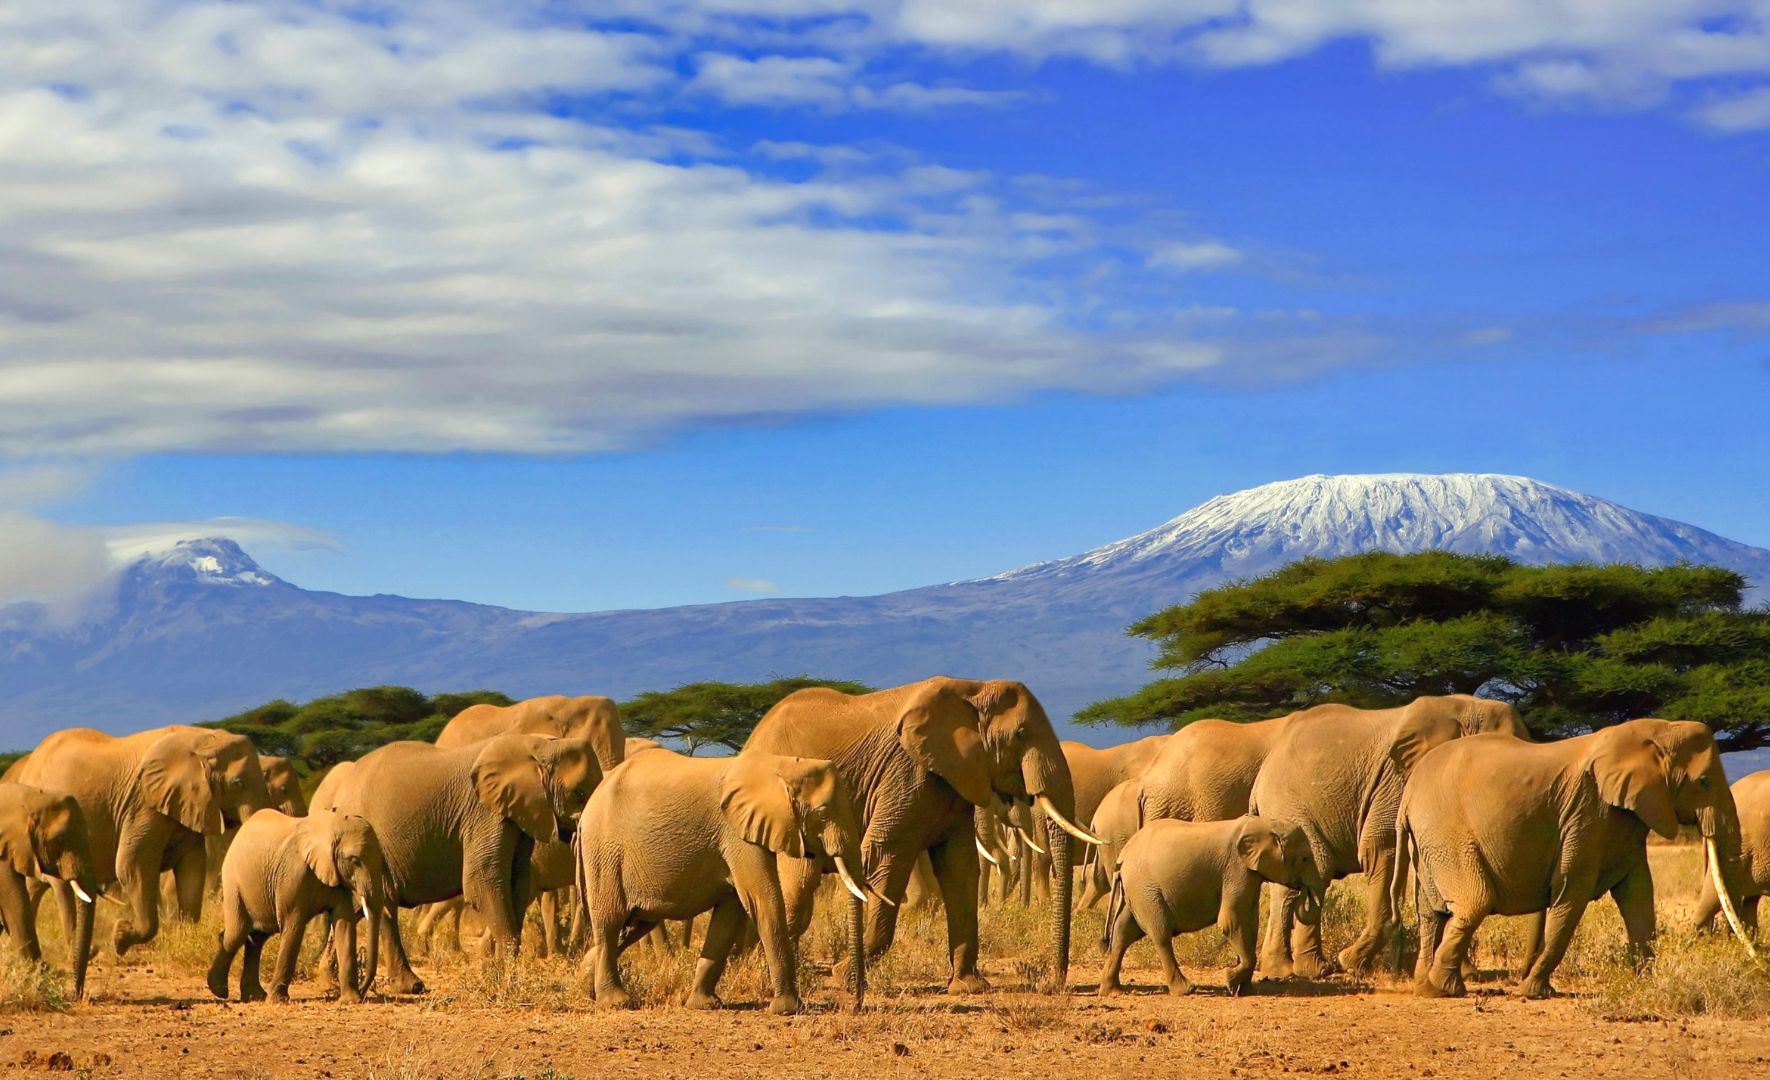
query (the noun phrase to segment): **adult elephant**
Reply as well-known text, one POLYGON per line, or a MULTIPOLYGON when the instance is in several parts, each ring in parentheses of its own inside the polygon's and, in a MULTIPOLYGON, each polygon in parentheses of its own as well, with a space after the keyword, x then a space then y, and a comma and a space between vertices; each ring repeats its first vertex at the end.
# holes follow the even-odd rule
MULTIPOLYGON (((1770 892, 1770 769, 1749 774, 1732 785, 1730 791, 1735 804, 1740 834, 1737 886, 1737 915, 1748 934, 1757 932, 1759 899, 1770 892)), ((1699 898, 1694 925, 1701 930, 1710 929, 1721 910, 1720 894, 1715 886, 1714 875, 1705 875, 1699 898)))
MULTIPOLYGON (((1366 874, 1365 923, 1358 937, 1338 955, 1338 967, 1351 971, 1368 971, 1396 920, 1389 883, 1396 855, 1396 812, 1414 765, 1434 747, 1467 736, 1490 732, 1513 742, 1529 737, 1526 727, 1510 704, 1462 695, 1421 697, 1401 708, 1369 710, 1334 703, 1293 714, 1279 727, 1251 788, 1248 812, 1301 827, 1311 843, 1317 867, 1328 882, 1359 872, 1366 874)), ((1295 923, 1298 893, 1273 886, 1261 967, 1270 978, 1295 972, 1306 976, 1332 970, 1321 955, 1319 929, 1295 923)))
MULTIPOLYGON (((437 738, 438 747, 461 747, 501 734, 515 733, 583 739, 592 747, 603 776, 623 762, 631 747, 634 751, 659 745, 649 740, 630 740, 625 737, 616 705, 610 698, 592 695, 572 697, 554 695, 524 700, 509 706, 473 705, 454 716, 437 738)), ((562 892, 573 888, 575 859, 567 844, 537 844, 533 858, 532 878, 543 930, 536 953, 543 958, 559 950, 558 928, 559 903, 562 892)), ((434 943, 438 929, 446 924, 458 945, 464 900, 459 898, 425 908, 416 929, 422 941, 434 943)))
POLYGON ((95 899, 99 887, 91 856, 84 815, 73 796, 53 794, 25 784, 0 781, 0 918, 20 957, 33 962, 41 959, 35 914, 27 883, 45 874, 67 882, 79 897, 74 932, 69 937, 75 1001, 83 999, 91 944, 95 899))
MULTIPOLYGON (((569 840, 588 795, 602 777, 595 754, 585 740, 507 733, 463 748, 442 748, 422 742, 396 742, 380 747, 346 767, 335 768, 315 793, 313 807, 365 817, 379 839, 389 878, 389 907, 417 907, 462 895, 488 928, 494 949, 513 957, 520 941, 521 917, 533 895, 532 855, 535 844, 569 840)), ((384 951, 392 972, 388 985, 397 993, 421 992, 424 986, 412 970, 399 935, 396 917, 383 921, 384 951)))
POLYGON ((550 695, 524 700, 508 706, 481 704, 470 706, 451 719, 436 739, 436 746, 447 748, 466 746, 497 735, 515 733, 581 739, 589 743, 602 769, 609 772, 624 759, 626 740, 615 701, 598 695, 574 696, 550 695))
MULTIPOLYGON (((1109 792, 1123 782, 1139 778, 1173 736, 1168 734, 1157 734, 1105 748, 1097 748, 1081 742, 1066 740, 1060 744, 1069 768, 1075 792, 1075 821, 1085 824, 1091 821, 1109 792)), ((1030 862, 1031 872, 1027 880, 1043 896, 1047 895, 1051 876, 1051 860, 1049 854, 1033 851, 1030 862)), ((1072 838, 1064 842, 1070 844, 1071 865, 1085 865, 1091 862, 1088 853, 1075 846, 1076 842, 1072 838)), ((1090 905, 1095 901, 1084 887, 1083 904, 1090 905)))
POLYGON ((1529 961, 1521 988, 1524 997, 1548 997, 1551 978, 1588 903, 1608 893, 1617 902, 1634 960, 1650 959, 1655 922, 1653 882, 1645 844, 1649 830, 1672 840, 1683 823, 1699 825, 1720 904, 1743 941, 1735 904, 1741 889, 1739 817, 1711 731, 1700 723, 1641 719, 1556 743, 1530 744, 1492 734, 1456 741, 1423 755, 1407 785, 1396 817, 1404 854, 1394 867, 1391 883, 1397 893, 1403 892, 1409 855, 1416 864, 1421 940, 1415 987, 1424 997, 1461 993, 1469 943, 1484 917, 1547 911, 1542 948, 1529 961))
MULTIPOLYGON (((52 734, 9 770, 4 778, 74 797, 84 815, 98 886, 118 882, 129 911, 116 921, 112 942, 118 955, 158 934, 158 883, 162 870, 173 870, 180 915, 194 922, 200 915, 206 876, 205 836, 221 834, 228 818, 242 820, 270 802, 257 752, 245 737, 206 727, 170 726, 118 738, 91 728, 68 729, 52 734)), ((66 881, 55 886, 67 928, 73 925, 73 895, 66 881)))
MULTIPOLYGON (((979 861, 973 822, 976 807, 993 807, 998 800, 1031 801, 1050 817, 1058 881, 1054 918, 1057 986, 1062 986, 1068 970, 1071 878, 1067 844, 1055 844, 1067 831, 1094 840, 1073 824, 1074 794, 1066 760, 1044 709, 1029 689, 1018 681, 977 681, 938 677, 892 689, 855 696, 824 688, 801 689, 782 700, 761 720, 741 752, 830 759, 862 808, 864 874, 873 888, 897 904, 920 853, 929 853, 945 912, 950 962, 949 992, 977 991, 989 985, 977 970, 979 861)), ((795 940, 809 927, 820 866, 783 866, 782 881, 795 940)), ((867 910, 867 960, 881 954, 893 940, 897 907, 878 903, 867 910)))

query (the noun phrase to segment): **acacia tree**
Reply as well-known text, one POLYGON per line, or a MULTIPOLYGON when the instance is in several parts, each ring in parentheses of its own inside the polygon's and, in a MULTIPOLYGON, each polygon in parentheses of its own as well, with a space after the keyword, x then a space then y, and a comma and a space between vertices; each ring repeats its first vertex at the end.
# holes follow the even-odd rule
POLYGON ((1263 576, 1214 589, 1137 622, 1127 631, 1160 644, 1152 667, 1172 673, 1127 696, 1094 703, 1077 715, 1082 723, 1179 727, 1206 716, 1249 721, 1328 701, 1373 707, 1400 705, 1421 694, 1476 693, 1512 701, 1538 735, 1564 737, 1644 715, 1703 721, 1715 729, 1722 749, 1735 752, 1770 744, 1770 612, 1742 608, 1746 579, 1729 569, 1686 564, 1652 569, 1627 564, 1526 566, 1502 557, 1429 552, 1411 555, 1371 553, 1330 560, 1305 559, 1263 576))
POLYGON ((797 690, 813 687, 824 687, 850 694, 870 693, 873 688, 854 681, 818 679, 803 675, 750 684, 715 682, 692 682, 667 691, 648 692, 619 706, 623 725, 629 735, 679 741, 691 755, 704 746, 722 746, 734 752, 741 749, 753 729, 776 703, 797 690))

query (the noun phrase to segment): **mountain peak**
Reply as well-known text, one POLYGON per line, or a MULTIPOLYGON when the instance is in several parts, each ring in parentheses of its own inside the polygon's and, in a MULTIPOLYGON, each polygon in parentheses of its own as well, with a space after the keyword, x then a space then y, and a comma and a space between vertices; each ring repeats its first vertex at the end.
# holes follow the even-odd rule
POLYGON ((1585 561, 1661 565, 1680 561, 1736 563, 1741 555, 1760 557, 1763 553, 1689 525, 1632 510, 1615 503, 1527 477, 1483 473, 1395 474, 1309 475, 1218 496, 1153 529, 1073 557, 1024 567, 984 581, 1049 580, 1105 570, 1144 571, 1186 560, 1231 576, 1257 574, 1302 557, 1332 557, 1375 550, 1403 553, 1436 550, 1505 555, 1525 563, 1585 561))
POLYGON ((245 586, 266 586, 279 583, 279 579, 265 571, 233 540, 223 537, 180 539, 169 546, 121 554, 131 556, 123 571, 133 578, 193 582, 209 585, 245 586))

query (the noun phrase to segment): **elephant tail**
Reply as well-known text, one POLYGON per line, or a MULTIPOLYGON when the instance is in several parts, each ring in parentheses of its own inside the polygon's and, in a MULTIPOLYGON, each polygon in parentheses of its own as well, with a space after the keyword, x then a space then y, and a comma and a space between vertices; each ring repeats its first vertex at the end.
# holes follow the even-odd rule
POLYGON ((1398 810, 1396 825, 1396 854, 1390 884, 1391 910, 1398 918, 1403 910, 1406 897, 1410 863, 1417 855, 1414 849, 1414 841, 1407 815, 1407 804, 1405 796, 1398 810))
POLYGON ((582 925, 587 928, 590 926, 590 913, 588 901, 587 878, 584 866, 582 847, 583 828, 574 830, 570 843, 573 862, 573 882, 575 886, 577 913, 582 925))
POLYGON ((1113 929, 1126 905, 1125 891, 1122 874, 1115 869, 1112 875, 1111 891, 1100 941, 1101 951, 1105 952, 1110 949, 1113 929))

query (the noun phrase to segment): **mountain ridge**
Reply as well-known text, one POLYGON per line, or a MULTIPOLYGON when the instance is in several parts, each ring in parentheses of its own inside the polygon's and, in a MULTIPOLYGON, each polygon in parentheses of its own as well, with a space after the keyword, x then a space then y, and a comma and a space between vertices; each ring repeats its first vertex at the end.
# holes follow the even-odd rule
POLYGON ((1301 556, 1434 547, 1500 553, 1526 561, 1714 561, 1770 583, 1770 552, 1539 480, 1491 474, 1304 476, 1218 496, 1152 529, 1081 553, 992 575, 872 596, 755 599, 665 608, 579 613, 529 612, 457 600, 348 595, 304 589, 265 571, 232 539, 206 536, 139 553, 115 574, 110 593, 69 618, 23 603, 0 609, 0 681, 14 690, 0 701, 0 732, 22 746, 54 727, 85 724, 119 730, 220 716, 276 696, 308 697, 367 683, 408 683, 429 691, 489 686, 517 695, 567 691, 629 695, 696 679, 746 680, 803 672, 888 685, 940 672, 1026 678, 1057 717, 1148 680, 1149 643, 1123 636, 1129 622, 1214 585, 1264 572, 1301 556))

